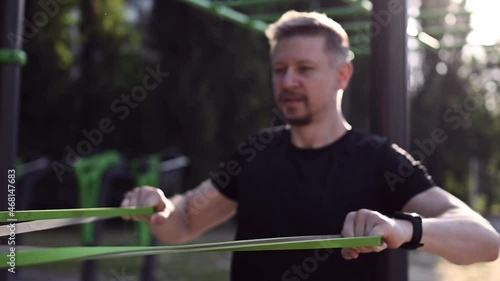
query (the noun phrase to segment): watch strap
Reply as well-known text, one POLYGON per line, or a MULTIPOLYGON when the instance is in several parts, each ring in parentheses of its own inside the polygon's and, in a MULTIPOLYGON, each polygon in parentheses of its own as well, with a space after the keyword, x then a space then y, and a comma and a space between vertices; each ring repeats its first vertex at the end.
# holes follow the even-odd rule
POLYGON ((423 232, 422 221, 422 217, 415 213, 395 212, 392 216, 396 219, 400 219, 409 221, 413 227, 413 232, 412 237, 410 241, 402 244, 399 248, 404 249, 413 250, 423 246, 424 244, 421 243, 423 232))

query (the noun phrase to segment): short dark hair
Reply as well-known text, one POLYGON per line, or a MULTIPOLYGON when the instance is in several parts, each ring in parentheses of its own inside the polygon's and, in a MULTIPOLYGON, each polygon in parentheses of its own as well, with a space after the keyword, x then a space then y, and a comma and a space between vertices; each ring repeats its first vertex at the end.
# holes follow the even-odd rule
POLYGON ((321 35, 325 37, 326 41, 325 51, 329 52, 332 51, 341 56, 343 61, 349 61, 351 57, 349 49, 349 40, 347 34, 340 24, 336 22, 324 14, 322 14, 315 12, 298 12, 294 10, 291 10, 282 15, 280 19, 269 26, 265 33, 269 41, 271 54, 280 40, 296 36, 305 35, 321 35))

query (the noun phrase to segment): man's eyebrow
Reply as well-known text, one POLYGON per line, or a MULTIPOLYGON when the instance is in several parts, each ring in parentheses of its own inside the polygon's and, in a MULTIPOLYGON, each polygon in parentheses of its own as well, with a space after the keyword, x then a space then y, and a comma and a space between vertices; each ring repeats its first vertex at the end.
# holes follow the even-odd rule
POLYGON ((298 60, 297 63, 308 63, 315 64, 316 62, 312 60, 306 59, 301 59, 303 60, 298 60))
MULTIPOLYGON (((315 64, 318 62, 308 59, 301 59, 296 61, 297 64, 315 64)), ((272 64, 272 66, 274 66, 286 64, 285 62, 281 61, 273 61, 272 64)))

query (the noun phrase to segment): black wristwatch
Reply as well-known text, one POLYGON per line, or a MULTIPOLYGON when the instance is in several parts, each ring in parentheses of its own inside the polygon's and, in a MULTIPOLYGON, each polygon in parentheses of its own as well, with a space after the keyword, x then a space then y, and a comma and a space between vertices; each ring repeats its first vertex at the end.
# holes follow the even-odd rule
POLYGON ((422 218, 419 214, 415 213, 396 212, 392 215, 396 219, 406 220, 412 223, 413 227, 413 233, 410 242, 405 243, 400 246, 401 249, 406 249, 413 250, 425 245, 421 243, 421 241, 423 232, 422 225, 422 218))

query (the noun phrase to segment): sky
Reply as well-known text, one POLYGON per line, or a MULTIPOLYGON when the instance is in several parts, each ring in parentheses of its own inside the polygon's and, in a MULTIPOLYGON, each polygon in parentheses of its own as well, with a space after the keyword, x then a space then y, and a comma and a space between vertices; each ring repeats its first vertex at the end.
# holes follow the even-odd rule
POLYGON ((490 46, 500 41, 500 0, 466 0, 466 9, 472 12, 471 19, 471 25, 473 29, 467 39, 468 43, 474 45, 485 45, 490 46))

